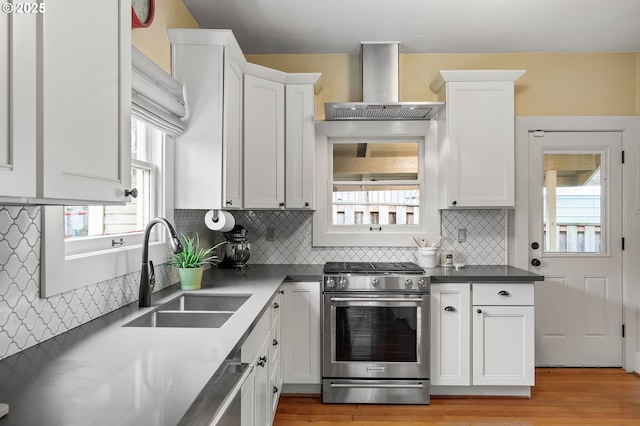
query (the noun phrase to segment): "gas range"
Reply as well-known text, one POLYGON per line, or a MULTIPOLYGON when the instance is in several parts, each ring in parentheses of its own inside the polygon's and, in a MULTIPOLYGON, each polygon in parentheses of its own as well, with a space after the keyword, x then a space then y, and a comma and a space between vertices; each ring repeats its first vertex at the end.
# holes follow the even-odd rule
POLYGON ((400 292, 423 293, 429 291, 430 281, 429 277, 422 268, 412 262, 327 262, 324 267, 323 288, 325 292, 343 291, 372 292, 400 292))
POLYGON ((322 308, 323 349, 322 370, 322 397, 324 403, 425 404, 430 402, 429 374, 430 308, 430 277, 417 264, 406 262, 329 262, 324 266, 322 308))

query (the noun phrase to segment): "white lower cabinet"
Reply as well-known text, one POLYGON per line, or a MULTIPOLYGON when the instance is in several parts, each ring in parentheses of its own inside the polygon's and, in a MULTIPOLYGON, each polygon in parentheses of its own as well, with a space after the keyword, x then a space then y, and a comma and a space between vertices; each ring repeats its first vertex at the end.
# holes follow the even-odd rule
POLYGON ((283 283, 282 338, 282 355, 284 382, 287 392, 318 392, 321 382, 321 342, 320 307, 320 282, 287 282, 283 283))
POLYGON ((469 386, 471 378, 471 362, 470 358, 471 332, 470 315, 471 305, 470 301, 471 283, 445 283, 431 285, 431 385, 452 385, 469 386))
POLYGON ((272 424, 275 413, 282 384, 282 379, 279 344, 280 328, 280 315, 281 295, 279 292, 272 300, 268 309, 262 316, 249 336, 241 347, 241 362, 253 364, 254 370, 242 387, 241 396, 241 422, 243 426, 268 426, 272 424))
POLYGON ((512 284, 489 283, 473 285, 473 385, 533 385, 535 377, 534 344, 535 339, 534 322, 534 284, 512 284))
POLYGON ((431 289, 431 381, 433 394, 474 394, 527 395, 529 387, 534 384, 535 376, 534 347, 534 283, 433 283, 431 289))

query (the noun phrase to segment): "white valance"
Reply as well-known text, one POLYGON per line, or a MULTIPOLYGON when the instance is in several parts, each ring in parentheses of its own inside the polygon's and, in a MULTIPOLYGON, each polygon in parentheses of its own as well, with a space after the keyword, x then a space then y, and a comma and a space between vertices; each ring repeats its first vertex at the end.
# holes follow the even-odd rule
POLYGON ((182 84, 173 78, 136 48, 132 45, 132 114, 165 132, 174 136, 179 136, 184 133, 185 125, 182 119, 186 113, 182 84))

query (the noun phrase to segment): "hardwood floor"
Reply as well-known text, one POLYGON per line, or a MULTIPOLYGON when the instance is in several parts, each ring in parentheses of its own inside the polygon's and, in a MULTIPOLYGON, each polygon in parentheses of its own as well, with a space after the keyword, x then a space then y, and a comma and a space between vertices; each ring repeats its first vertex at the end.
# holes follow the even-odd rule
POLYGON ((640 377, 615 368, 590 369, 574 368, 538 368, 536 372, 536 385, 532 390, 532 398, 472 397, 432 397, 430 406, 404 406, 353 404, 322 404, 320 396, 281 396, 273 426, 311 425, 316 426, 355 426, 378 425, 398 426, 435 425, 606 425, 640 425, 640 377))

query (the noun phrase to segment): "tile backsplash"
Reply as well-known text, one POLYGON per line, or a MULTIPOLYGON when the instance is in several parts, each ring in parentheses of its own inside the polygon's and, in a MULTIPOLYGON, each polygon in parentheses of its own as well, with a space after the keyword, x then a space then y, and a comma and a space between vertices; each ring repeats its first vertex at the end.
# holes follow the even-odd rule
MULTIPOLYGON (((85 287, 45 299, 39 297, 40 278, 41 208, 37 206, 0 206, 0 360, 137 300, 139 281, 139 271, 98 283, 88 283, 85 287)), ((245 227, 252 246, 250 263, 259 264, 319 264, 336 260, 359 261, 415 261, 415 248, 365 247, 312 247, 312 213, 308 211, 240 211, 233 213, 237 223, 245 227), (266 239, 267 228, 274 228, 274 241, 266 239)), ((469 264, 506 264, 506 219, 504 210, 458 210, 441 212, 443 249, 454 251, 457 260, 469 264), (467 240, 463 243, 457 243, 457 233, 460 228, 466 229, 467 240)), ((223 239, 222 233, 208 230, 204 225, 204 210, 177 210, 174 215, 178 232, 188 233, 199 232, 203 244, 209 244, 223 239)), ((159 264, 156 268, 158 281, 157 289, 163 288, 177 281, 177 274, 174 268, 159 264)))
MULTIPOLYGON (((344 260, 349 261, 416 261, 415 248, 411 247, 312 247, 312 211, 299 211, 282 210, 278 211, 232 211, 237 223, 247 229, 247 239, 252 243, 250 264, 322 264, 328 261, 344 260), (275 237, 274 241, 267 241, 267 228, 273 228, 275 237)), ((471 265, 506 264, 507 248, 506 244, 507 228, 505 211, 496 209, 490 210, 446 210, 441 212, 441 232, 443 236, 442 250, 453 251, 456 261, 471 265), (457 241, 458 231, 461 227, 466 230, 466 242, 461 243, 457 241)), ((214 241, 224 240, 222 233, 208 230, 204 224, 205 210, 176 210, 176 225, 183 232, 196 232, 214 241)))

